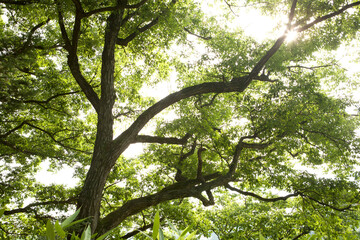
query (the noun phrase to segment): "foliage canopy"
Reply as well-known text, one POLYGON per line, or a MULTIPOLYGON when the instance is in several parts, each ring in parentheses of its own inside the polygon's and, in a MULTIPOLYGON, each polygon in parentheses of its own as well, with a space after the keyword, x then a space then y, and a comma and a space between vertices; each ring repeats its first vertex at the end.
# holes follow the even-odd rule
MULTIPOLYGON (((205 1, 177 0, 106 0, 101 2, 85 0, 0 0, 2 19, 0 23, 0 170, 0 202, 4 212, 0 222, 0 231, 3 237, 25 239, 46 234, 40 229, 51 219, 64 219, 67 213, 80 208, 78 219, 86 219, 81 226, 72 230, 79 233, 89 226, 99 236, 113 229, 113 238, 144 238, 136 230, 152 228, 150 223, 156 208, 181 230, 191 225, 204 235, 214 232, 222 239, 257 239, 262 236, 273 239, 297 239, 311 234, 329 239, 358 239, 359 215, 359 136, 355 134, 359 126, 359 98, 355 98, 359 76, 343 67, 338 58, 338 49, 351 49, 355 62, 359 60, 360 1, 233 0, 213 1, 220 14, 209 15, 203 6, 205 1), (255 40, 239 27, 232 24, 246 8, 256 9, 279 22, 273 31, 280 37, 255 40), (79 181, 76 186, 38 183, 35 177, 41 163, 48 161, 54 170, 70 165, 79 181), (160 100, 148 94, 149 89, 158 89, 166 85, 174 86, 169 94, 160 100), (143 143, 145 149, 130 157, 123 154, 134 143, 143 143), (289 31, 298 33, 296 41, 285 41, 289 31)), ((157 95, 168 94, 162 89, 157 95)))

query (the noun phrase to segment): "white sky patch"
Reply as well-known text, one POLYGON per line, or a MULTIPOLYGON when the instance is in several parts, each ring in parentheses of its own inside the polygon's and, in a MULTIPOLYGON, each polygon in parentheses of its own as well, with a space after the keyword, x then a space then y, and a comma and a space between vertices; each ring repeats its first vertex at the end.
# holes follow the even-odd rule
MULTIPOLYGON (((241 8, 232 8, 236 11, 234 17, 234 21, 227 21, 223 23, 231 30, 235 30, 240 28, 244 31, 246 35, 253 37, 257 42, 261 42, 268 38, 275 38, 277 33, 274 33, 274 30, 278 25, 281 19, 275 19, 272 17, 263 15, 260 10, 253 8, 248 8, 245 7, 241 8)), ((224 11, 231 11, 228 7, 219 10, 219 4, 214 4, 214 0, 208 1, 202 1, 201 6, 206 15, 211 16, 215 16, 221 19, 221 15, 224 14, 224 11)), ((281 17, 284 18, 284 16, 281 17)))
POLYGON ((142 87, 139 93, 141 96, 146 97, 152 97, 156 99, 158 101, 172 93, 178 90, 176 83, 177 76, 177 72, 173 70, 170 74, 170 79, 167 81, 160 82, 156 84, 153 86, 146 86, 142 87))
POLYGON ((40 164, 40 169, 35 176, 36 181, 40 183, 48 186, 52 184, 60 184, 65 185, 69 187, 74 187, 79 181, 79 179, 73 177, 74 172, 74 168, 64 165, 63 164, 62 169, 56 172, 49 171, 50 162, 47 160, 40 164))
POLYGON ((143 143, 133 143, 135 144, 131 144, 122 154, 125 158, 134 158, 140 155, 144 151, 144 147, 145 147, 143 143))

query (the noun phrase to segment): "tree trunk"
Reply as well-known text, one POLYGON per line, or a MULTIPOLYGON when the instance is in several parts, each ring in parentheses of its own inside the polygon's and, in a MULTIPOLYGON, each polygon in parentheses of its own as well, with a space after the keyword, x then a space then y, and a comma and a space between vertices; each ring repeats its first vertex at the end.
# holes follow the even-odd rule
POLYGON ((97 131, 93 155, 89 171, 88 172, 81 192, 78 201, 78 208, 81 207, 81 210, 78 219, 86 218, 90 218, 92 232, 96 229, 100 214, 100 209, 103 190, 109 173, 116 162, 118 156, 114 156, 114 151, 111 147, 113 138, 113 122, 112 109, 115 101, 114 80, 114 71, 115 59, 114 55, 116 42, 122 19, 123 14, 123 10, 111 13, 107 20, 107 26, 105 30, 105 38, 104 47, 102 55, 101 84, 101 92, 100 105, 98 111, 98 118, 97 131))

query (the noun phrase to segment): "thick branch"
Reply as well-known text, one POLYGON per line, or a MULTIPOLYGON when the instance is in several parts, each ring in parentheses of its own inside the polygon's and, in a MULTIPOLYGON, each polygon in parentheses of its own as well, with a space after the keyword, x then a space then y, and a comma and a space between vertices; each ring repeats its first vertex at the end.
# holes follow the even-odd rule
POLYGON ((113 141, 113 149, 115 149, 115 157, 117 158, 128 146, 132 142, 134 142, 136 136, 145 125, 157 114, 166 108, 170 106, 175 103, 187 98, 201 94, 210 93, 240 92, 244 91, 245 87, 241 82, 211 82, 207 83, 204 83, 190 87, 184 89, 177 92, 171 94, 161 100, 143 112, 131 126, 113 141))
MULTIPOLYGON (((124 220, 128 217, 138 213, 147 208, 151 206, 154 206, 162 202, 180 198, 193 197, 197 198, 201 192, 209 190, 223 185, 224 183, 229 181, 229 179, 223 176, 219 176, 219 174, 214 174, 210 175, 204 176, 205 181, 209 181, 211 182, 204 183, 200 185, 200 181, 196 179, 189 180, 182 182, 176 183, 167 187, 166 187, 157 193, 148 196, 142 197, 128 201, 122 206, 109 214, 103 219, 99 222, 96 232, 100 234, 100 235, 112 229, 120 224, 124 220), (211 179, 215 180, 210 181, 211 179)), ((208 201, 213 200, 210 196, 208 201)))
POLYGON ((98 96, 92 87, 87 81, 80 71, 80 68, 77 55, 73 52, 70 52, 68 58, 68 65, 70 69, 73 76, 85 95, 92 105, 96 111, 97 112, 99 112, 99 103, 100 101, 98 96))

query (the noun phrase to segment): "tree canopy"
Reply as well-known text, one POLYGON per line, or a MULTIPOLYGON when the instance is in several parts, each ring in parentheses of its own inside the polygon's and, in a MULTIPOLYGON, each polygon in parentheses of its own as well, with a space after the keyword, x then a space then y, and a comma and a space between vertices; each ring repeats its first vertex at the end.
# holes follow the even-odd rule
MULTIPOLYGON (((156 210, 180 229, 190 225, 201 234, 207 236, 213 231, 221 239, 258 239, 260 234, 269 239, 306 239, 310 235, 331 239, 359 239, 359 168, 360 140, 356 132, 359 127, 359 100, 358 95, 359 73, 351 71, 339 61, 339 49, 348 49, 356 64, 359 60, 360 1, 297 0, 219 0, 213 2, 218 10, 218 14, 208 14, 203 1, 189 0, 0 0, 1 11, 0 30, 0 199, 3 215, 0 219, 0 232, 4 238, 32 239, 44 234, 43 227, 48 220, 63 219, 79 208, 78 219, 87 219, 73 229, 79 233, 88 226, 99 235, 114 229, 112 237, 127 239, 149 228, 156 210), (262 14, 273 18, 277 23, 271 36, 260 41, 245 32, 237 18, 246 9, 255 9, 262 14), (38 183, 35 177, 42 162, 50 162, 51 169, 56 170, 69 166, 74 169, 74 177, 81 180, 74 186, 38 183), (158 95, 168 95, 160 100, 146 93, 167 84, 174 86, 168 94, 164 88, 158 95), (123 154, 131 145, 142 142, 144 149, 129 156, 123 154), (286 40, 289 33, 297 33, 296 41, 286 40)), ((265 33, 270 29, 258 29, 265 33)))

